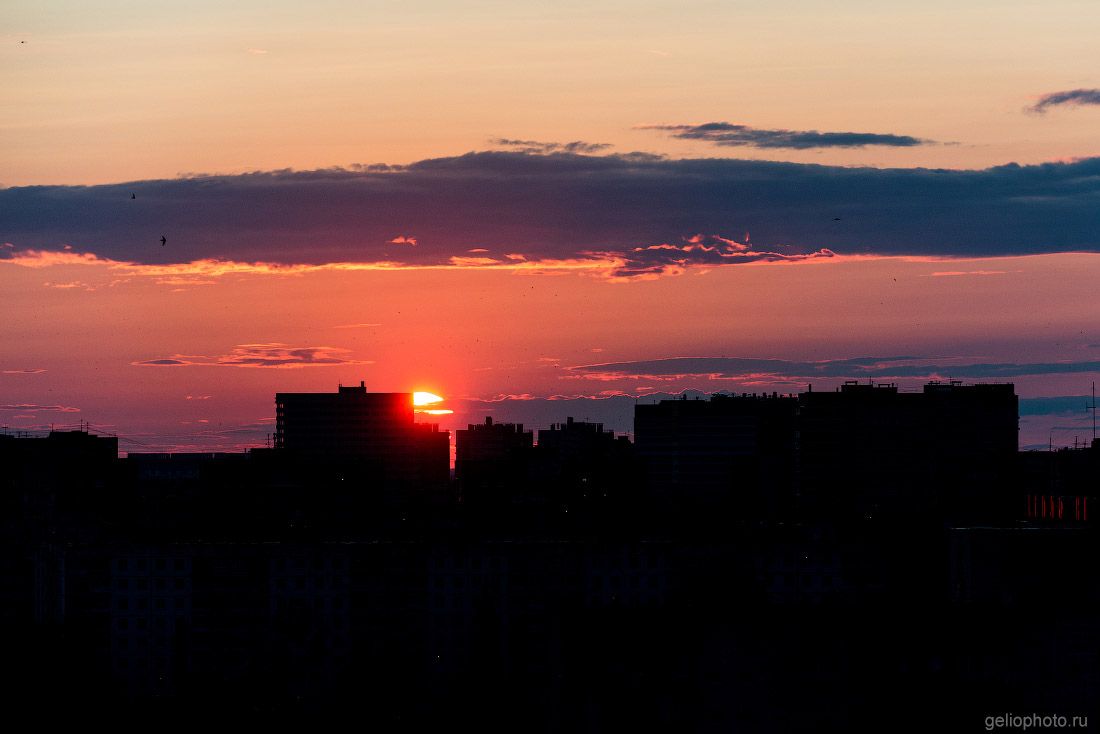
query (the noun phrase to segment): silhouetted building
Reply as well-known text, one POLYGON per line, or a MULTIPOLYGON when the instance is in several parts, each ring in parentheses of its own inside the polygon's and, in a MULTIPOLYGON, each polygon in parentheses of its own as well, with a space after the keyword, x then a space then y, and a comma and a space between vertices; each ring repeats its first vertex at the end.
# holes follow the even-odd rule
POLYGON ((6 465, 23 462, 54 464, 59 466, 76 464, 101 466, 112 462, 118 458, 118 440, 117 436, 97 435, 84 430, 56 431, 51 430, 46 437, 22 436, 0 433, 0 460, 6 465))
POLYGON ((1041 520, 1008 527, 983 526, 952 528, 947 532, 950 552, 949 587, 953 606, 951 655, 957 659, 958 683, 970 698, 984 693, 986 700, 1013 700, 1020 710, 1086 712, 1100 689, 1100 624, 1100 570, 1095 562, 1100 546, 1095 528, 1084 525, 1069 526, 1041 520))
POLYGON ((1 623, 13 621, 51 624, 63 621, 65 605, 65 545, 70 542, 99 539, 106 529, 105 518, 115 509, 117 499, 113 493, 118 465, 118 438, 113 436, 98 436, 82 430, 52 431, 44 437, 0 435, 0 588, 1 623))
POLYGON ((614 506, 638 499, 638 479, 635 472, 633 446, 626 436, 616 437, 613 431, 604 431, 603 424, 575 420, 568 416, 566 423, 552 424, 550 429, 539 429, 531 486, 537 497, 548 502, 558 512, 603 512, 614 506))
POLYGON ((605 452, 618 440, 613 431, 603 429, 603 424, 583 421, 575 421, 572 417, 568 417, 565 423, 552 424, 549 429, 540 429, 538 433, 538 444, 543 452, 551 453, 566 460, 579 457, 591 457, 605 452))
POLYGON ((1091 445, 1077 448, 1061 448, 1055 451, 1026 451, 1019 454, 1019 502, 1022 511, 1017 516, 1027 520, 1062 524, 1085 523, 1090 521, 1090 505, 1095 520, 1100 492, 1100 440, 1094 440, 1091 445))
POLYGON ((513 488, 520 487, 527 481, 533 446, 533 431, 524 429, 522 424, 494 423, 491 417, 486 417, 484 424, 469 424, 467 430, 456 430, 456 449, 455 476, 460 486, 464 503, 471 504, 503 502, 513 488))
POLYGON ((198 452, 164 453, 130 452, 122 462, 126 483, 127 515, 140 525, 160 533, 183 533, 189 537, 251 537, 262 528, 270 530, 272 505, 281 498, 266 469, 251 453, 198 452))
POLYGON ((847 383, 834 392, 806 392, 799 395, 802 490, 808 510, 853 518, 951 517, 957 519, 1008 515, 1012 499, 1008 488, 1018 443, 1018 400, 1012 384, 964 385, 954 382, 927 384, 921 393, 899 392, 895 384, 847 383))
POLYGON ((0 435, 0 500, 3 510, 0 521, 10 526, 5 529, 16 535, 51 534, 62 527, 74 532, 90 530, 93 518, 98 517, 111 502, 108 487, 118 467, 118 437, 93 434, 82 430, 69 431, 52 431, 44 437, 0 435))
POLYGON ((664 504, 689 504, 724 505, 739 516, 772 516, 789 509, 796 477, 798 458, 797 422, 798 402, 793 396, 715 395, 708 400, 664 400, 656 404, 637 406, 635 412, 635 435, 636 449, 652 494, 664 504))
POLYGON ((275 448, 296 460, 321 470, 333 468, 354 473, 371 481, 404 485, 446 484, 449 477, 449 433, 438 430, 437 424, 419 424, 414 421, 413 397, 411 393, 370 393, 362 382, 357 386, 340 386, 336 393, 277 393, 276 398, 276 425, 275 448))

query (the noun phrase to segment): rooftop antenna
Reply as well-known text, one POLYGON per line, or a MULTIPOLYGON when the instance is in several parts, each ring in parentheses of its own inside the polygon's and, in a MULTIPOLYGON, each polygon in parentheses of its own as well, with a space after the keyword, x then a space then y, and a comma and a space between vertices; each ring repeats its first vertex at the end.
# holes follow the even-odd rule
POLYGON ((1094 443, 1096 440, 1096 398, 1095 381, 1092 382, 1091 400, 1091 404, 1086 406, 1086 410, 1092 412, 1092 438, 1094 443))

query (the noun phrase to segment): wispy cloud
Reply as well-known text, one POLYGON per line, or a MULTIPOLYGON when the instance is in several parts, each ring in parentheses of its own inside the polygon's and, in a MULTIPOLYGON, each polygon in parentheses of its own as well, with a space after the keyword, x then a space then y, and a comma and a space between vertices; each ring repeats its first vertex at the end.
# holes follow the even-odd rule
POLYGON ((227 354, 218 356, 180 355, 136 361, 131 363, 136 366, 156 367, 205 366, 219 366, 261 368, 284 368, 323 367, 353 364, 370 364, 374 362, 347 357, 350 350, 326 346, 310 347, 293 347, 280 343, 238 345, 227 354))
POLYGON ((641 125, 635 129, 654 130, 666 132, 679 139, 698 140, 726 147, 749 147, 773 149, 857 148, 871 146, 910 147, 927 144, 932 142, 906 135, 852 132, 821 132, 816 130, 802 131, 782 129, 763 129, 726 122, 710 122, 699 124, 641 125))
POLYGON ((1000 270, 975 270, 965 271, 954 270, 950 271, 937 271, 921 277, 948 277, 971 276, 979 276, 1002 275, 1008 271, 1000 270))
POLYGON ((46 287, 63 290, 76 290, 95 291, 95 287, 82 281, 59 282, 61 283, 47 281, 42 284, 46 287))
POLYGON ((0 374, 16 375, 39 374, 46 372, 46 369, 40 368, 36 368, 34 369, 8 369, 0 370, 0 374))
POLYGON ((24 403, 12 404, 0 405, 0 410, 8 411, 31 412, 45 412, 49 411, 67 413, 72 413, 81 412, 80 408, 60 405, 47 405, 24 403))
POLYGON ((746 242, 739 242, 716 235, 706 235, 696 234, 676 244, 666 243, 635 248, 625 256, 623 264, 614 269, 613 276, 620 278, 654 277, 661 274, 678 273, 692 265, 716 265, 739 264, 754 262, 793 262, 811 259, 832 257, 836 254, 825 248, 812 252, 780 252, 764 250, 756 250, 746 242))
MULTIPOLYGON (((252 262, 207 259, 176 263, 146 264, 102 258, 90 253, 79 254, 67 251, 22 250, 11 252, 10 257, 0 257, 0 265, 6 264, 32 268, 63 266, 85 266, 106 268, 119 277, 112 285, 134 278, 152 278, 159 284, 190 283, 191 277, 214 278, 249 275, 287 277, 334 271, 396 271, 416 269, 450 270, 475 268, 534 273, 556 271, 591 272, 601 274, 622 264, 622 259, 591 255, 565 260, 551 259, 525 260, 526 256, 506 254, 505 258, 452 256, 443 263, 422 263, 384 260, 367 262, 343 261, 315 264, 302 264, 256 261, 252 262)), ((218 282, 203 280, 202 284, 218 282)))
POLYGON ((1026 109, 1034 113, 1043 114, 1051 108, 1065 106, 1100 105, 1100 89, 1076 89, 1051 93, 1044 95, 1035 103, 1026 109))
POLYGON ((401 244, 414 246, 418 245, 418 241, 415 237, 411 237, 403 235, 399 235, 387 241, 390 244, 401 244))
POLYGON ((555 153, 580 154, 594 154, 610 148, 612 144, 604 143, 594 143, 582 141, 574 141, 565 143, 501 138, 490 139, 490 144, 496 147, 508 148, 520 153, 543 155, 555 153))

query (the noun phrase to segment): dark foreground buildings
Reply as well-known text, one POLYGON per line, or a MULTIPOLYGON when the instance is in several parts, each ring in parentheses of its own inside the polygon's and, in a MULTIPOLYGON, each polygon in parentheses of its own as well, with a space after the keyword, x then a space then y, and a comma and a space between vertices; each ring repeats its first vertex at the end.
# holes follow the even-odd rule
POLYGON ((522 424, 494 423, 492 417, 487 417, 484 423, 456 431, 456 449, 455 476, 461 488, 461 501, 468 506, 492 506, 505 504, 530 481, 529 456, 534 447, 533 431, 524 429, 522 424))
POLYGON ((726 518, 767 520, 827 518, 840 523, 890 517, 905 525, 923 517, 961 522, 1015 517, 1011 480, 1017 453, 1018 401, 1011 384, 930 383, 920 392, 900 392, 896 385, 849 382, 833 391, 808 391, 797 395, 717 395, 708 400, 668 400, 636 407, 635 444, 652 495, 671 508, 703 506, 722 512, 726 518))
POLYGON ((335 468, 353 471, 364 479, 404 489, 445 482, 449 474, 449 435, 433 424, 414 423, 413 395, 409 393, 370 393, 362 382, 357 386, 339 386, 337 393, 277 393, 276 398, 276 423, 275 448, 295 460, 319 470, 335 468))
POLYGON ((279 394, 276 446, 240 454, 134 454, 118 460, 116 439, 76 432, 31 439, 0 436, 0 609, 7 712, 114 722, 233 722, 324 726, 330 716, 388 732, 459 726, 484 731, 655 731, 984 730, 985 717, 1009 712, 1089 715, 1098 685, 1100 597, 1094 512, 1100 447, 1018 454, 1016 398, 1011 386, 934 383, 917 393, 857 384, 792 396, 721 396, 638 406, 634 443, 587 422, 569 420, 538 432, 490 421, 457 432, 455 478, 447 477, 447 433, 415 423, 411 395, 370 393, 361 385, 328 394, 279 394))
POLYGON ((800 447, 803 496, 822 511, 859 516, 891 515, 899 519, 923 515, 960 522, 1002 520, 1015 515, 1009 496, 1018 442, 1018 401, 1011 384, 965 384, 950 382, 927 384, 920 393, 902 393, 893 385, 847 383, 835 392, 804 392, 800 397, 800 447))
POLYGON ((764 395, 717 396, 707 400, 666 400, 656 404, 637 406, 635 413, 635 440, 637 453, 643 465, 648 488, 654 498, 671 511, 681 508, 720 507, 732 517, 779 517, 791 513, 797 488, 799 460, 798 400, 795 396, 764 395))

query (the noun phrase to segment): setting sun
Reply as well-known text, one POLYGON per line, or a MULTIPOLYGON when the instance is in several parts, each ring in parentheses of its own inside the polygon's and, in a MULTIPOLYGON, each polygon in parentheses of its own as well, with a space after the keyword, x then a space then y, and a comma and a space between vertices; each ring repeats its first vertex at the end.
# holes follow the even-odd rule
POLYGON ((442 402, 444 398, 429 392, 418 391, 413 393, 413 402, 415 406, 423 406, 435 404, 442 402))

